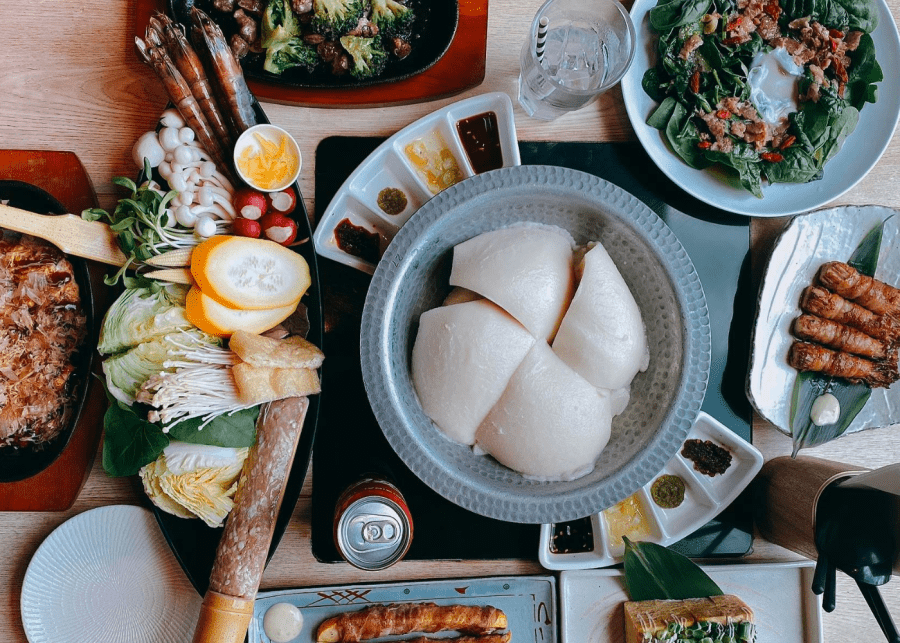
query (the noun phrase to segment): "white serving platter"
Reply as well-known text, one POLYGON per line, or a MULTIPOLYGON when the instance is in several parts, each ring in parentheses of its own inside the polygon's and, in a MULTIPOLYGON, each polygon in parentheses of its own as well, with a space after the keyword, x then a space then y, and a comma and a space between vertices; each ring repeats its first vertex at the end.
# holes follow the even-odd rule
POLYGON ((455 158, 464 178, 475 176, 475 171, 462 145, 457 129, 457 121, 487 112, 493 112, 496 116, 504 168, 521 164, 511 100, 506 93, 496 92, 479 95, 453 103, 421 118, 391 136, 370 154, 344 182, 320 218, 313 236, 316 251, 319 255, 372 274, 376 264, 344 251, 337 244, 334 232, 337 225, 345 219, 380 236, 380 250, 382 254, 399 229, 433 194, 417 174, 403 149, 407 144, 432 132, 438 132, 455 158), (386 214, 377 204, 378 193, 387 186, 401 189, 407 195, 407 207, 397 215, 386 214))
MULTIPOLYGON (((790 435, 790 408, 792 392, 797 373, 786 361, 793 338, 790 332, 792 321, 801 314, 799 303, 801 291, 812 283, 820 266, 827 261, 847 261, 868 232, 885 221, 880 255, 875 277, 895 286, 900 286, 900 254, 896 251, 900 235, 900 215, 897 210, 882 206, 846 206, 819 210, 793 219, 776 242, 764 274, 760 291, 757 317, 753 329, 752 351, 748 384, 748 397, 761 416, 784 433, 790 435)), ((900 421, 900 385, 873 389, 870 398, 843 435, 866 429, 890 426, 900 421)))
POLYGON ((760 199, 743 189, 735 176, 718 169, 696 170, 686 164, 670 149, 663 133, 645 123, 658 104, 641 88, 643 74, 656 63, 658 35, 651 29, 648 14, 658 0, 636 0, 630 12, 636 30, 638 46, 631 66, 622 81, 622 92, 628 116, 639 140, 651 158, 668 177, 687 193, 717 208, 749 216, 772 217, 806 212, 826 205, 852 188, 875 166, 890 142, 900 115, 900 86, 893 71, 900 66, 900 36, 890 10, 884 0, 875 0, 879 24, 871 35, 875 44, 876 56, 886 78, 877 84, 878 100, 873 104, 866 104, 860 113, 859 123, 838 154, 824 166, 824 179, 801 184, 767 184, 763 186, 764 198, 760 199))
MULTIPOLYGON (((556 579, 552 576, 524 576, 442 580, 400 583, 366 584, 283 590, 260 592, 256 598, 253 618, 249 626, 248 639, 251 643, 272 643, 262 627, 265 614, 276 603, 289 603, 299 609, 303 619, 302 630, 292 643, 313 643, 316 639, 316 630, 322 621, 342 613, 356 611, 375 604, 432 602, 441 605, 489 605, 502 610, 506 614, 512 641, 534 641, 538 643, 553 643, 557 641, 558 621, 556 603, 556 579)), ((436 641, 452 634, 446 632, 433 635, 436 641)), ((400 635, 389 639, 398 640, 400 635)))
MULTIPOLYGON (((818 598, 810 590, 814 568, 812 560, 793 563, 769 563, 736 565, 704 566, 704 570, 725 593, 737 595, 753 610, 757 633, 757 643, 819 643, 823 642, 822 611, 818 598)), ((562 572, 560 576, 561 643, 623 643, 625 639, 622 603, 628 600, 623 572, 617 570, 586 570, 562 572)))
MULTIPOLYGON (((725 473, 711 477, 695 470, 691 461, 682 456, 680 450, 665 466, 662 471, 636 493, 649 527, 649 535, 639 539, 666 546, 681 540, 711 520, 730 504, 750 483, 762 467, 764 457, 758 450, 708 414, 700 411, 687 439, 711 440, 729 450, 733 456, 732 464, 725 473), (664 509, 653 501, 650 491, 653 482, 664 474, 677 475, 684 480, 686 489, 684 502, 675 509, 664 509)), ((591 516, 591 525, 593 537, 593 550, 588 552, 568 553, 554 553, 551 548, 554 525, 542 524, 539 543, 539 560, 545 568, 555 570, 568 570, 606 567, 621 562, 624 554, 624 544, 611 542, 608 530, 607 510, 591 516)))
POLYGON ((114 505, 89 510, 66 521, 50 534, 39 547, 26 570, 20 601, 23 627, 29 643, 120 643, 124 641, 139 643, 177 642, 190 640, 199 615, 201 599, 188 580, 163 537, 152 513, 142 507, 114 505))

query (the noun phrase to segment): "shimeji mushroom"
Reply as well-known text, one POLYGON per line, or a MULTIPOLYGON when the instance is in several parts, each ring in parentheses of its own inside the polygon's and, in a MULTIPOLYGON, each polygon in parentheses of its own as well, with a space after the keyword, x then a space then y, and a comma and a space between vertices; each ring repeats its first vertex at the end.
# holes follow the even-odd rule
POLYGON ((232 203, 233 187, 229 181, 218 169, 207 153, 196 141, 195 133, 186 125, 176 110, 166 110, 160 118, 161 127, 158 132, 147 132, 139 138, 132 150, 135 162, 143 168, 145 159, 178 194, 171 201, 174 219, 183 227, 192 228, 199 237, 207 237, 228 231, 236 214, 232 203))

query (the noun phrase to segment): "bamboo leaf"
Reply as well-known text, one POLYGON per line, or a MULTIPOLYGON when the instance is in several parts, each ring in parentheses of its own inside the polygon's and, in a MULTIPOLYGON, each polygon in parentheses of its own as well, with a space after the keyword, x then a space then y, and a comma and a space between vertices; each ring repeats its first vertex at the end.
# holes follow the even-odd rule
POLYGON ((702 569, 689 559, 682 555, 656 544, 643 542, 635 543, 624 537, 626 546, 624 564, 626 585, 631 601, 656 600, 677 600, 722 595, 723 591, 718 586, 702 569))
MULTIPOLYGON (((796 457, 801 449, 823 444, 843 434, 867 402, 871 395, 871 387, 862 383, 851 383, 813 372, 805 372, 797 374, 792 391, 790 413, 790 424, 793 446, 792 457, 796 457), (837 398, 840 408, 840 417, 836 423, 824 426, 818 426, 813 423, 810 417, 811 408, 816 398, 828 392, 837 398)), ((861 273, 870 276, 874 276, 877 266, 883 235, 884 227, 890 216, 866 234, 852 254, 847 263, 861 273)))

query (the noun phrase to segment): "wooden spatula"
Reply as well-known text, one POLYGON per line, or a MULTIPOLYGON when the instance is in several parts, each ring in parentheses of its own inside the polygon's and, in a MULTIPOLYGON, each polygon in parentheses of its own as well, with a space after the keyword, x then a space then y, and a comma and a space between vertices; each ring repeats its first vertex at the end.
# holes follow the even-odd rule
POLYGON ((60 248, 63 252, 80 257, 116 266, 122 266, 127 260, 117 245, 115 235, 106 224, 99 222, 89 222, 74 214, 52 215, 39 214, 0 204, 0 228, 31 235, 45 240, 60 248))

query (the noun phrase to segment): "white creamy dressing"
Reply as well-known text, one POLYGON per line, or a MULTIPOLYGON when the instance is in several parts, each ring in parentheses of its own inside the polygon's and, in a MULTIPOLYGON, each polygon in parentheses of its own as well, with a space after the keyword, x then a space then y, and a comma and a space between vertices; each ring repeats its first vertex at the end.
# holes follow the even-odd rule
POLYGON ((804 71, 803 67, 794 62, 791 56, 782 46, 767 53, 758 53, 754 58, 748 74, 748 84, 751 88, 750 99, 764 121, 772 125, 777 125, 780 121, 799 109, 798 90, 798 82, 804 71))
POLYGON ((825 426, 836 423, 840 417, 840 404, 836 397, 828 392, 816 398, 811 408, 810 415, 811 421, 817 426, 825 426))
POLYGON ((274 643, 288 643, 300 635, 303 625, 303 616, 298 607, 293 604, 281 602, 273 605, 266 611, 263 621, 263 629, 267 637, 274 643))

